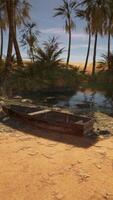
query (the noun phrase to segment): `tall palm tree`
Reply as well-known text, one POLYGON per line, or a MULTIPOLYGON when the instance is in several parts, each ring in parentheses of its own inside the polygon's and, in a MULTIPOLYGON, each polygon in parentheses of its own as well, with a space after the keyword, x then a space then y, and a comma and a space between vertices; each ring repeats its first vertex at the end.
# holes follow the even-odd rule
POLYGON ((108 59, 108 69, 110 69, 110 63, 109 59, 110 61, 111 47, 111 37, 113 34, 113 1, 111 0, 106 0, 106 6, 107 10, 106 8, 107 13, 105 14, 107 14, 105 28, 105 35, 107 32, 108 38, 108 57, 107 55, 108 59))
POLYGON ((65 30, 68 34, 68 50, 67 61, 66 63, 68 67, 69 64, 70 56, 71 48, 72 32, 72 31, 75 27, 74 21, 73 20, 74 10, 76 6, 76 1, 74 0, 69 0, 71 1, 66 0, 62 0, 63 2, 64 3, 60 6, 54 9, 55 11, 55 16, 54 14, 55 18, 57 16, 62 16, 65 21, 65 30))
POLYGON ((20 52, 19 46, 17 40, 16 31, 17 27, 20 27, 23 22, 24 24, 25 18, 29 18, 29 12, 30 4, 25 0, 24 1, 20 0, 5 0, 6 5, 6 9, 8 21, 9 31, 9 37, 8 48, 6 62, 6 67, 7 65, 9 66, 11 65, 11 61, 13 45, 14 45, 14 47, 16 54, 18 64, 20 65, 24 64, 22 62, 22 58, 20 52))
POLYGON ((87 23, 85 30, 87 34, 88 32, 88 45, 86 58, 84 67, 83 71, 85 74, 86 71, 88 62, 90 50, 91 42, 91 32, 90 17, 90 8, 89 7, 85 10, 78 9, 76 12, 77 14, 76 13, 77 17, 78 17, 86 21, 87 23))
POLYGON ((30 9, 30 3, 29 5, 28 0, 0 0, 0 4, 2 1, 4 13, 6 14, 6 19, 8 27, 8 32, 9 30, 8 37, 8 44, 6 60, 4 71, 2 78, 3 79, 2 82, 3 91, 6 91, 6 87, 8 78, 11 65, 12 61, 13 44, 15 49, 18 64, 20 65, 24 64, 22 62, 22 58, 20 53, 19 46, 17 40, 16 31, 17 25, 20 25, 25 22, 24 21, 28 15, 29 7, 30 9), (25 16, 25 19, 24 18, 25 16))
POLYGON ((102 35, 103 33, 103 29, 105 21, 106 15, 106 0, 87 0, 83 2, 85 9, 85 10, 89 9, 90 11, 90 24, 91 32, 94 37, 94 43, 93 58, 93 62, 92 75, 96 74, 95 73, 96 63, 96 56, 97 48, 98 34, 102 35))
POLYGON ((6 66, 5 71, 7 72, 5 72, 7 75, 8 70, 11 65, 11 61, 13 46, 13 27, 14 29, 13 24, 13 19, 14 21, 13 9, 12 2, 11 0, 7 0, 5 1, 6 5, 6 9, 8 21, 9 30, 8 41, 8 46, 6 60, 6 66))
POLYGON ((95 73, 96 63, 96 57, 97 45, 98 35, 99 33, 102 37, 104 28, 106 21, 106 0, 95 0, 94 4, 92 6, 92 33, 93 33, 95 38, 94 43, 94 49, 93 60, 93 64, 92 75, 96 74, 95 73))
POLYGON ((19 46, 17 40, 16 34, 17 30, 16 32, 17 27, 20 28, 22 24, 25 24, 26 19, 30 19, 29 13, 31 5, 30 4, 28 1, 29 0, 14 0, 14 26, 13 33, 14 31, 13 35, 14 34, 13 38, 14 46, 17 58, 18 64, 22 64, 22 58, 20 53, 19 46))
POLYGON ((6 29, 6 15, 4 11, 4 4, 1 0, 0 3, 0 31, 1 39, 0 52, 0 60, 2 60, 3 52, 3 48, 4 36, 4 32, 6 29))

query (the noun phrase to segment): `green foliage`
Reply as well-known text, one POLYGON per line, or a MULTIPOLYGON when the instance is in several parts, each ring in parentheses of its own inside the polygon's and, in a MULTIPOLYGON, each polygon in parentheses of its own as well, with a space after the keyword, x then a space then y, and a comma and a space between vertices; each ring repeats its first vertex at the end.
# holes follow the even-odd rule
POLYGON ((89 75, 87 75, 87 76, 83 78, 83 80, 81 84, 83 88, 91 88, 97 90, 106 91, 113 88, 112 86, 113 84, 113 75, 110 71, 106 70, 108 71, 100 71, 96 73, 95 74, 93 77, 89 75))
POLYGON ((35 49, 36 49, 38 45, 37 46, 38 41, 37 36, 39 35, 39 31, 34 29, 36 28, 36 24, 34 23, 24 23, 24 27, 21 31, 21 35, 20 42, 22 46, 22 47, 27 48, 27 52, 32 62, 33 61, 34 63, 34 59, 35 49))
POLYGON ((58 16, 62 16, 64 18, 65 22, 65 31, 68 32, 69 32, 71 28, 72 31, 75 27, 75 24, 73 20, 74 12, 74 10, 76 6, 76 1, 71 0, 69 3, 67 0, 63 0, 63 4, 60 6, 54 9, 55 11, 54 17, 58 16))
POLYGON ((109 57, 108 58, 108 54, 103 54, 102 56, 102 60, 100 60, 98 64, 98 69, 99 67, 102 71, 106 71, 107 70, 113 72, 113 53, 110 53, 109 57), (109 64, 109 69, 108 66, 108 62, 109 64))
POLYGON ((53 37, 51 39, 50 37, 48 41, 43 43, 44 48, 43 49, 41 48, 37 48, 35 58, 36 59, 38 64, 44 66, 48 67, 52 67, 53 65, 53 67, 57 66, 57 68, 60 64, 62 60, 60 57, 63 51, 63 48, 59 48, 59 43, 57 42, 57 38, 53 37))
POLYGON ((40 65, 36 63, 35 64, 31 64, 29 65, 25 68, 19 68, 11 72, 7 81, 7 90, 9 90, 13 92, 11 93, 29 91, 35 91, 51 89, 54 91, 55 88, 69 88, 76 89, 78 86, 80 82, 80 74, 78 70, 79 69, 73 68, 67 69, 66 66, 62 65, 62 63, 60 67, 49 67, 40 65))

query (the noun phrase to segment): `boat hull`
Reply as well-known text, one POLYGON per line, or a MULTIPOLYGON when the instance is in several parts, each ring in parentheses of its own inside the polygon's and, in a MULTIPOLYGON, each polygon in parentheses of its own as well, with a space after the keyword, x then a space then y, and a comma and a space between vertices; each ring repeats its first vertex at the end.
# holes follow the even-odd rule
POLYGON ((19 112, 17 108, 17 110, 12 107, 14 106, 2 106, 4 112, 8 114, 10 117, 17 118, 17 119, 36 127, 51 131, 53 131, 66 134, 81 136, 86 135, 92 131, 93 129, 94 119, 92 118, 85 117, 81 116, 77 116, 73 114, 64 112, 61 112, 53 110, 46 110, 48 109, 43 110, 39 109, 41 108, 37 108, 35 112, 29 112, 27 113, 23 111, 24 112, 19 112))

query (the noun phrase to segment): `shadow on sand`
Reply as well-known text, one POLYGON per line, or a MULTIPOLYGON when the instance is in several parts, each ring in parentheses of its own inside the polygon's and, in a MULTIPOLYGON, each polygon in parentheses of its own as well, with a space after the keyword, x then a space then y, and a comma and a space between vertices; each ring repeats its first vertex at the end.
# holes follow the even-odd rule
POLYGON ((27 123, 27 124, 22 121, 15 119, 11 118, 7 120, 4 121, 4 123, 2 119, 1 122, 2 123, 6 126, 7 126, 16 130, 18 130, 24 133, 25 134, 34 135, 32 136, 44 138, 48 140, 54 141, 71 145, 81 148, 88 148, 92 146, 97 142, 98 142, 98 137, 85 137, 87 136, 81 137, 71 135, 63 134, 57 132, 49 131, 41 129, 36 128, 38 127, 33 127, 33 126, 27 123))

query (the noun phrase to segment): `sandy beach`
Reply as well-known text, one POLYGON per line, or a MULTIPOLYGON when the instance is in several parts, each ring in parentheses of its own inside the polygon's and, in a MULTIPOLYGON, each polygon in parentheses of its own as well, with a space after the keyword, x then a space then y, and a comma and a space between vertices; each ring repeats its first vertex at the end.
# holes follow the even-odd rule
MULTIPOLYGON (((39 130, 11 119, 5 119, 5 122, 1 121, 0 126, 0 200, 105 200, 113 200, 113 136, 108 137, 92 138, 88 138, 65 135, 63 135, 56 133, 49 133, 43 130, 39 130)), ((100 113, 95 113, 97 120, 96 125, 102 128, 106 127, 113 134, 113 118, 107 115, 100 113)))

